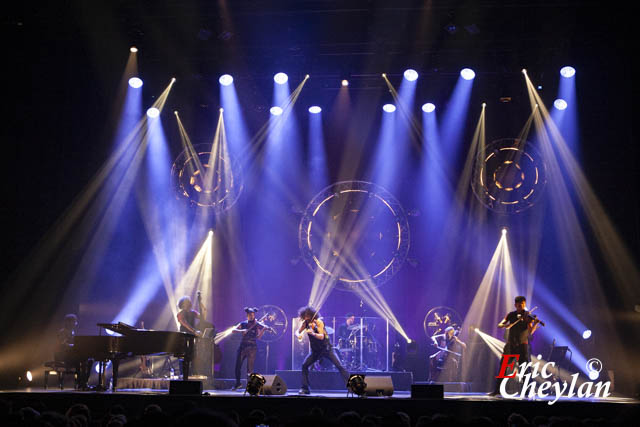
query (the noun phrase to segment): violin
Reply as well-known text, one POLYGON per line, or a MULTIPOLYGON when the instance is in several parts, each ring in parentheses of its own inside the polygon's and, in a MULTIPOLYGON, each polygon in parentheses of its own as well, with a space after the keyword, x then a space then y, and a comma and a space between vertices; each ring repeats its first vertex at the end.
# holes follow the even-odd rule
POLYGON ((545 324, 542 320, 538 319, 537 315, 535 314, 531 314, 531 311, 525 311, 523 317, 527 319, 527 322, 533 321, 538 323, 543 326, 545 326, 545 324))

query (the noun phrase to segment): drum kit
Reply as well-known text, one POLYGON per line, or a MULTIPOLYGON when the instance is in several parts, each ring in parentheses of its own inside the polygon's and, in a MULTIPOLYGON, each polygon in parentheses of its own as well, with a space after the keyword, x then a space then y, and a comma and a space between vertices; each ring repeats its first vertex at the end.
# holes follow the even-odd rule
MULTIPOLYGON (((381 370, 383 365, 381 360, 384 352, 381 345, 374 335, 375 331, 375 324, 365 324, 348 325, 342 335, 331 342, 335 342, 334 351, 341 361, 343 366, 348 371, 365 370, 381 370)), ((327 359, 323 359, 316 364, 316 370, 335 370, 333 366, 327 359)), ((332 339, 335 331, 332 327, 325 327, 327 332, 332 339)))

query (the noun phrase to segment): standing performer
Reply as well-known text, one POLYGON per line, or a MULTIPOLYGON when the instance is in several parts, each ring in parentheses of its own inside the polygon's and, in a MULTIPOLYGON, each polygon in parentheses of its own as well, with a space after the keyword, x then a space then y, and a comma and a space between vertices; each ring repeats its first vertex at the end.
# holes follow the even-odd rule
POLYGON ((259 308, 245 307, 245 311, 247 320, 238 324, 232 333, 242 333, 242 339, 239 347, 237 351, 235 370, 236 382, 232 390, 236 390, 241 387, 241 367, 244 359, 247 359, 247 374, 253 373, 254 364, 257 352, 257 339, 261 338, 265 331, 269 330, 276 333, 272 328, 255 319, 255 314, 259 308))
POLYGON ((455 328, 449 325, 442 334, 437 334, 431 337, 432 343, 440 350, 430 356, 430 380, 444 382, 458 381, 461 363, 462 355, 466 348, 466 344, 457 338, 455 328))
POLYGON ((334 364, 341 374, 346 384, 349 378, 349 374, 341 364, 330 343, 329 337, 325 329, 324 322, 319 318, 318 313, 312 306, 307 306, 299 309, 299 318, 303 321, 296 335, 300 341, 306 333, 308 335, 311 349, 302 366, 302 386, 298 394, 310 394, 309 381, 309 367, 318 360, 322 358, 326 358, 334 364))
POLYGON ((196 311, 192 309, 192 302, 189 296, 183 296, 178 302, 178 307, 180 310, 177 315, 177 319, 180 325, 179 332, 185 332, 190 333, 195 335, 199 335, 200 333, 196 328, 196 319, 200 319, 200 314, 196 311))
MULTIPOLYGON (((508 313, 502 321, 498 324, 498 328, 507 328, 507 339, 503 351, 503 358, 505 354, 513 355, 519 355, 517 365, 528 362, 530 362, 530 355, 529 338, 536 330, 540 322, 535 316, 530 315, 526 308, 526 298, 518 295, 515 299, 515 306, 516 310, 508 313)), ((499 392, 500 378, 497 378, 496 387, 492 394, 496 396, 499 392)), ((502 359, 500 365, 502 367, 502 359)))

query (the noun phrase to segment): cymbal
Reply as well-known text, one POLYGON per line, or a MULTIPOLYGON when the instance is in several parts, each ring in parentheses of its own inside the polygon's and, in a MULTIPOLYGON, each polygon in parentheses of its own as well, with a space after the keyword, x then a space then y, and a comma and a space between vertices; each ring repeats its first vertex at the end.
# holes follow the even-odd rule
POLYGON ((330 327, 326 326, 325 325, 325 329, 327 333, 328 334, 330 335, 334 333, 334 329, 330 327))

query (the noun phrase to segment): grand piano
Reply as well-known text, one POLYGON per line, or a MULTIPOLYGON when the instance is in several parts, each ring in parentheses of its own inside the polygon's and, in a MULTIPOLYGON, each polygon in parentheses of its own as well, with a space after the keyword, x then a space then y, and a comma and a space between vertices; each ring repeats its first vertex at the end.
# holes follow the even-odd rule
POLYGON ((183 379, 187 380, 189 376, 190 366, 194 356, 195 336, 191 334, 182 332, 137 329, 129 325, 120 322, 116 324, 99 323, 98 326, 121 335, 75 336, 73 348, 71 352, 74 359, 85 361, 91 359, 104 362, 111 361, 112 365, 112 391, 117 389, 119 361, 127 357, 143 355, 171 354, 183 360, 182 371, 183 379))

